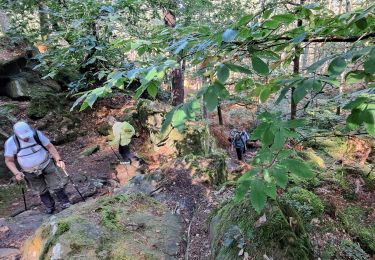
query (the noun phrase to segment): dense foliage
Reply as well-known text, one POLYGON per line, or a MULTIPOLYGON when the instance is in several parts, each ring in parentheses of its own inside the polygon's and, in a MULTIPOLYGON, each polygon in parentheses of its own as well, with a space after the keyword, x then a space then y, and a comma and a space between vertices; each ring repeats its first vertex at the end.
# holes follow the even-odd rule
POLYGON ((163 131, 170 125, 182 131, 186 120, 197 120, 195 116, 202 105, 209 111, 214 111, 223 100, 241 100, 255 104, 268 102, 279 103, 289 98, 292 107, 289 115, 266 112, 258 114, 260 122, 251 137, 260 140, 264 144, 252 162, 254 168, 239 179, 237 197, 242 198, 250 190, 251 203, 257 211, 262 210, 268 198, 277 199, 276 187, 286 188, 289 174, 305 178, 313 178, 313 172, 286 143, 290 140, 299 138, 298 128, 306 126, 306 121, 296 118, 298 109, 304 109, 311 100, 328 89, 338 93, 339 106, 351 112, 347 118, 348 130, 355 130, 363 126, 368 133, 375 137, 375 97, 373 93, 375 68, 375 4, 365 4, 361 8, 339 14, 335 14, 319 3, 280 1, 261 2, 255 4, 253 14, 241 1, 230 8, 223 3, 198 0, 175 3, 168 1, 136 1, 132 0, 112 1, 46 1, 42 3, 24 0, 5 5, 17 22, 13 37, 25 36, 32 41, 43 41, 49 50, 35 57, 41 63, 35 68, 42 71, 46 77, 54 78, 68 71, 80 72, 70 84, 71 91, 80 95, 75 104, 82 110, 93 106, 96 100, 118 89, 122 91, 135 82, 140 82, 134 94, 138 99, 145 91, 154 98, 163 84, 171 85, 169 73, 184 63, 185 71, 192 78, 200 78, 205 84, 193 97, 172 109, 165 117, 163 131), (346 48, 339 48, 304 68, 298 64, 305 48, 315 43, 330 44, 345 43, 346 48), (344 81, 347 86, 362 84, 360 91, 351 91, 342 95, 338 90, 344 81), (40 12, 40 27, 35 27, 35 19, 28 20, 38 8, 40 12), (176 26, 165 27, 164 21, 169 18, 177 19, 176 26), (291 120, 285 120, 290 114, 291 120))

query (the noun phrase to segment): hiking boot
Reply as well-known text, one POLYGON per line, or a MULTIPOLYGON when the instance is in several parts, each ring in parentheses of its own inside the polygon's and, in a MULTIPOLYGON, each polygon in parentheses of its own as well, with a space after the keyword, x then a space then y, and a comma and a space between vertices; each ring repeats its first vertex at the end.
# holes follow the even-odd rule
POLYGON ((126 160, 119 163, 122 165, 130 165, 131 164, 131 160, 126 160))
POLYGON ((52 208, 47 207, 45 210, 45 213, 48 214, 53 214, 53 213, 55 209, 54 207, 52 208))
POLYGON ((68 208, 72 205, 69 203, 65 203, 61 205, 61 210, 63 210, 68 208))

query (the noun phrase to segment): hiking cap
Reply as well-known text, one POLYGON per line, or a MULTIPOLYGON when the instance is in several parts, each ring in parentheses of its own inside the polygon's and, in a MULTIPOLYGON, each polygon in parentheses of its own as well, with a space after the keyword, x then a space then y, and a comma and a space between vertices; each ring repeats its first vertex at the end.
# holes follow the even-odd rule
POLYGON ((29 138, 33 136, 33 132, 31 127, 25 122, 20 121, 15 124, 13 128, 14 132, 18 137, 22 139, 29 138))

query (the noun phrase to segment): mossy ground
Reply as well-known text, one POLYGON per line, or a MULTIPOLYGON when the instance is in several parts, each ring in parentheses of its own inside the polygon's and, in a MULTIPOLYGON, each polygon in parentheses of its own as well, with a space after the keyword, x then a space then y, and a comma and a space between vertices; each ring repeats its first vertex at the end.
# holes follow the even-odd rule
POLYGON ((301 222, 292 212, 292 214, 297 221, 292 227, 289 223, 287 214, 291 213, 291 209, 285 208, 281 209, 275 203, 271 203, 261 214, 257 214, 247 199, 240 202, 233 201, 228 203, 220 209, 212 220, 211 227, 211 233, 213 234, 212 247, 213 257, 216 259, 240 259, 239 252, 242 248, 249 254, 252 259, 262 259, 263 255, 280 259, 295 257, 299 259, 308 259, 311 254, 311 249, 301 222), (260 223, 260 220, 265 217, 264 223, 260 223))
POLYGON ((22 195, 21 186, 19 185, 8 185, 6 186, 0 186, 0 217, 1 217, 3 213, 7 215, 6 210, 10 208, 13 202, 22 201, 22 195))
POLYGON ((363 248, 368 252, 374 254, 375 252, 375 223, 368 218, 371 213, 371 209, 367 209, 359 207, 360 206, 350 205, 344 209, 339 212, 338 216, 343 226, 347 231, 348 233, 357 238, 362 248, 363 248))

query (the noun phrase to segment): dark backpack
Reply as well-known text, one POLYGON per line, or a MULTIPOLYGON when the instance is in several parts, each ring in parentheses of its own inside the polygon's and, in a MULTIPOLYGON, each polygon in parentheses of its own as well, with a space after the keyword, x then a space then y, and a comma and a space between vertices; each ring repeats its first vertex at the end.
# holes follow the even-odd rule
POLYGON ((17 153, 16 151, 15 157, 17 157, 18 153, 23 149, 29 148, 34 146, 36 145, 40 145, 44 150, 48 151, 48 150, 42 143, 39 137, 38 133, 34 128, 33 131, 33 137, 36 143, 37 144, 33 144, 33 145, 21 148, 20 142, 17 136, 15 135, 12 136, 13 139, 15 143, 17 148, 17 153))

